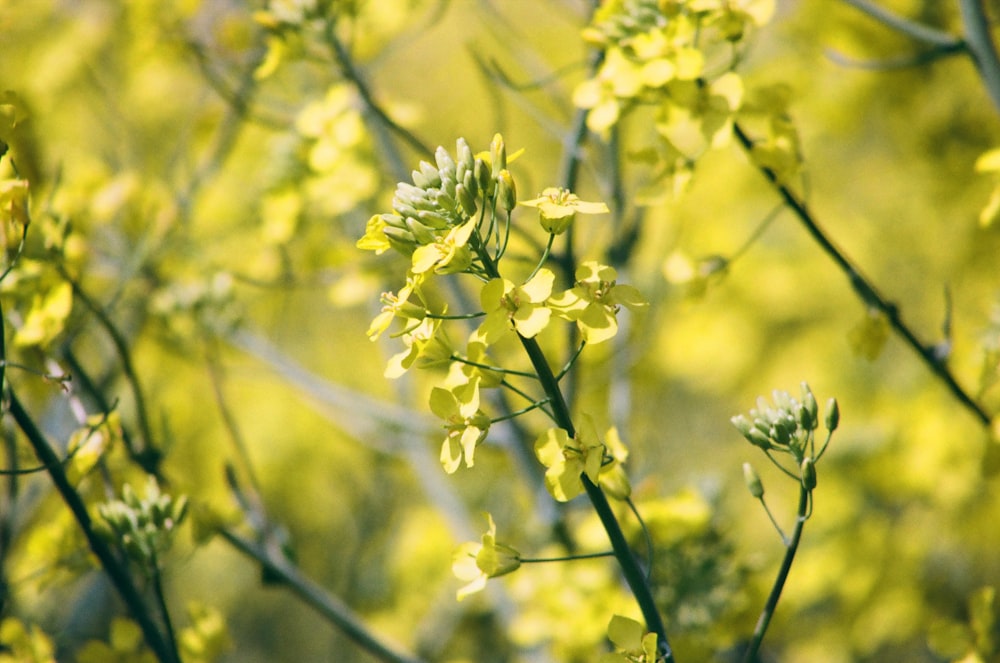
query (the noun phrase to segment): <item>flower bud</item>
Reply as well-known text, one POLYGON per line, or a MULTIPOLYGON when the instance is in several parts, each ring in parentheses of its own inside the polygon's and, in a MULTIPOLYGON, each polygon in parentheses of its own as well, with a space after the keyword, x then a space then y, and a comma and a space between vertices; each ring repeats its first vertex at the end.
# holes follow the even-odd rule
POLYGON ((454 180, 456 166, 454 161, 448 153, 443 147, 439 146, 435 152, 435 158, 440 176, 441 176, 442 180, 450 176, 454 180))
POLYGON ((498 132, 494 137, 491 144, 491 175, 493 179, 497 179, 501 171, 506 169, 507 164, 505 144, 501 135, 498 132))
POLYGON ((750 443, 764 450, 766 450, 773 448, 772 440, 769 436, 756 429, 751 429, 749 433, 746 437, 750 443))
POLYGON ((495 181, 492 177, 490 170, 482 159, 476 159, 474 169, 474 176, 480 190, 484 192, 484 195, 488 198, 492 196, 495 190, 495 181))
POLYGON ((432 244, 437 241, 437 237, 427 225, 414 218, 410 217, 405 220, 406 225, 418 243, 422 245, 432 244))
POLYGON ((749 438, 750 431, 753 430, 751 425, 744 415, 741 414, 731 417, 730 421, 744 437, 749 438))
POLYGON ((808 491, 813 490, 817 484, 817 476, 813 458, 807 457, 801 462, 800 469, 800 476, 803 487, 808 491))
POLYGON ((839 408, 836 398, 830 398, 826 407, 826 412, 825 423, 827 430, 831 433, 836 430, 839 424, 840 415, 839 408))
MULTIPOLYGON (((477 208, 475 196, 465 184, 460 183, 456 185, 456 196, 464 214, 470 217, 476 213, 477 208)), ((472 178, 467 178, 471 183, 476 181, 472 178)))
POLYGON ((513 210, 516 205, 516 187, 511 173, 507 170, 503 168, 500 172, 497 178, 498 186, 498 196, 500 205, 509 213, 513 210))
POLYGON ((818 404, 812 392, 807 383, 803 382, 802 384, 803 400, 801 405, 800 422, 803 428, 809 431, 815 430, 818 424, 818 404))
POLYGON ((762 498, 764 493, 764 489, 760 478, 749 462, 745 462, 743 465, 743 470, 744 480, 747 487, 752 496, 758 499, 762 498))
POLYGON ((425 189, 437 187, 441 184, 439 172, 433 165, 425 161, 421 161, 419 165, 420 171, 416 170, 412 171, 411 176, 414 185, 421 189, 425 189))

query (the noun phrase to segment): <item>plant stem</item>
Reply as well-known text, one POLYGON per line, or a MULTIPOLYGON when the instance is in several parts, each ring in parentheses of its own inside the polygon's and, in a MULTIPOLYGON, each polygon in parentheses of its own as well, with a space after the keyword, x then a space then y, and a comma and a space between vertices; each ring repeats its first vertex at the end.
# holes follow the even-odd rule
POLYGON ((305 577, 284 558, 273 554, 264 546, 250 541, 228 530, 219 532, 236 550, 258 562, 268 574, 279 580, 300 599, 341 630, 346 636, 375 657, 389 663, 425 663, 422 659, 393 650, 375 636, 348 606, 305 577))
POLYGON ((998 56, 996 46, 992 39, 991 28, 985 12, 983 0, 959 0, 967 47, 971 54, 987 92, 996 107, 1000 111, 1000 60, 998 56))
MULTIPOLYGON (((936 355, 933 348, 922 343, 902 319, 897 306, 886 299, 824 232, 807 206, 788 186, 784 184, 773 170, 764 165, 756 165, 757 169, 773 186, 784 202, 823 250, 847 276, 852 287, 866 304, 877 309, 884 314, 894 330, 919 356, 927 367, 946 385, 955 398, 985 426, 989 426, 991 418, 984 408, 974 400, 957 381, 948 368, 936 355)), ((753 142, 739 124, 734 124, 734 133, 738 141, 752 159, 753 142)))
POLYGON ((30 443, 39 459, 47 468, 53 483, 84 533, 90 547, 142 631, 147 644, 161 663, 180 663, 179 654, 164 637, 135 585, 125 565, 117 559, 110 548, 95 532, 86 506, 80 496, 69 482, 59 458, 23 407, 11 388, 7 390, 11 415, 30 443))
POLYGON ((761 644, 779 601, 784 586, 786 582, 800 542, 806 518, 811 492, 801 485, 796 525, 790 539, 786 544, 786 552, 770 594, 759 618, 750 643, 743 657, 743 663, 755 663, 761 644))
MULTIPOLYGON (((648 582, 629 546, 618 521, 603 491, 583 473, 581 479, 586 492, 607 534, 626 581, 638 604, 649 631, 656 633, 666 663, 673 663, 674 659, 662 618, 657 608, 648 582)), ((575 437, 575 430, 569 410, 557 381, 536 339, 520 337, 521 342, 550 401, 555 421, 571 437, 575 437)))

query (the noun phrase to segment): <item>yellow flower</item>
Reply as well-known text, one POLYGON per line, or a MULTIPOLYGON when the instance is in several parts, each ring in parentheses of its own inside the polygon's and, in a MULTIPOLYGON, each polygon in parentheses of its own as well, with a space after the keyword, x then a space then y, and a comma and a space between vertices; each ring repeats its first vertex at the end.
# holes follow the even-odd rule
POLYGON ((609 212, 608 206, 601 202, 588 202, 580 200, 577 196, 566 189, 551 187, 544 189, 539 198, 521 202, 522 206, 536 207, 539 211, 539 217, 542 227, 551 234, 560 234, 566 230, 575 217, 575 213, 590 214, 600 214, 609 212))
POLYGON ((449 389, 434 386, 430 398, 430 407, 433 413, 444 420, 447 433, 441 450, 440 459, 446 472, 450 474, 455 472, 461 464, 463 456, 467 467, 473 467, 475 449, 486 436, 490 426, 490 419, 479 407, 479 379, 475 378, 468 383, 449 389))
POLYGON ((469 542, 463 544, 454 552, 452 569, 457 578, 468 583, 457 591, 457 599, 462 600, 467 596, 484 588, 488 578, 496 577, 516 571, 521 565, 521 555, 516 549, 496 541, 496 527, 491 515, 486 513, 490 529, 482 536, 481 543, 469 542))
POLYGON ((577 432, 577 438, 570 438, 566 430, 559 428, 551 428, 540 435, 535 444, 536 455, 541 463, 546 466, 545 483, 551 495, 558 501, 565 502, 580 494, 584 490, 581 476, 585 474, 591 482, 597 483, 604 462, 606 447, 598 438, 592 420, 585 415, 583 425, 577 432))
POLYGON ((532 279, 521 286, 517 286, 509 280, 500 278, 493 279, 484 286, 481 295, 481 304, 486 312, 486 316, 477 333, 478 337, 488 345, 494 343, 512 328, 527 339, 533 337, 548 325, 552 312, 545 304, 551 293, 555 275, 549 270, 541 268, 532 279))
POLYGON ((633 286, 616 284, 617 272, 612 267, 599 264, 593 261, 588 261, 581 264, 576 273, 576 286, 549 300, 549 304, 556 313, 565 318, 576 322, 585 341, 589 343, 598 343, 612 338, 618 331, 617 312, 622 305, 630 309, 645 307, 647 303, 633 286))

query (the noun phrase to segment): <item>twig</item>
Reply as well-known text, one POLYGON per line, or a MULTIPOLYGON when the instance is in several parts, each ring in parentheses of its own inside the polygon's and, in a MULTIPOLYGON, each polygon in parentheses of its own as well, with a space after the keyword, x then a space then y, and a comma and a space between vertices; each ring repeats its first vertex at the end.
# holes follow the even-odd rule
POLYGON ((8 389, 10 412, 18 426, 27 438, 39 460, 46 465, 53 483, 72 513, 84 534, 91 550, 97 558, 142 631, 146 642, 161 663, 180 663, 179 655, 163 636, 140 593, 134 584, 126 566, 117 559, 109 547, 94 531, 91 518, 82 499, 70 483, 56 454, 34 422, 25 410, 12 389, 8 389))
POLYGON ((779 601, 784 586, 786 582, 799 545, 806 520, 811 492, 806 488, 800 485, 800 493, 796 524, 791 537, 786 544, 786 551, 770 594, 759 618, 750 642, 743 658, 743 663, 754 663, 757 659, 757 654, 779 601))
MULTIPOLYGON (((903 321, 897 306, 880 294, 875 286, 832 241, 820 227, 804 202, 782 182, 775 172, 766 166, 758 164, 757 169, 772 185, 788 207, 796 216, 811 236, 846 275, 852 287, 865 303, 883 313, 896 333, 915 351, 925 364, 947 387, 954 397, 974 415, 985 427, 990 424, 991 417, 986 411, 957 381, 944 362, 940 361, 933 347, 924 344, 903 321)), ((752 154, 753 142, 739 124, 734 124, 734 132, 739 142, 748 154, 752 154)))
POLYGON ((962 45, 962 40, 948 33, 908 19, 900 16, 868 0, 841 0, 846 4, 850 5, 889 27, 916 40, 930 44, 937 47, 952 48, 962 45))
POLYGON ((259 563, 269 575, 284 584, 287 589, 337 627, 349 638, 368 652, 378 658, 389 663, 425 663, 422 659, 392 649, 371 633, 362 621, 344 603, 304 576, 286 560, 270 553, 265 547, 250 541, 228 530, 222 530, 220 534, 238 551, 259 563))
POLYGON ((972 56, 984 85, 995 106, 1000 110, 1000 59, 990 31, 990 26, 985 13, 982 0, 959 0, 967 47, 972 56))
POLYGON ((142 449, 129 449, 133 459, 148 473, 160 478, 159 466, 163 455, 153 444, 146 403, 138 377, 133 364, 127 340, 104 309, 95 302, 83 289, 77 280, 70 275, 62 264, 57 261, 55 263, 63 278, 69 283, 76 298, 93 313, 99 324, 105 331, 112 343, 119 358, 126 380, 132 392, 140 435, 143 444, 142 449))
POLYGON ((324 38, 336 57, 345 78, 353 84, 369 112, 374 115, 381 124, 407 144, 423 158, 433 159, 435 152, 414 134, 393 120, 383 108, 376 102, 370 89, 355 67, 350 55, 336 34, 335 22, 328 21, 324 30, 324 38))

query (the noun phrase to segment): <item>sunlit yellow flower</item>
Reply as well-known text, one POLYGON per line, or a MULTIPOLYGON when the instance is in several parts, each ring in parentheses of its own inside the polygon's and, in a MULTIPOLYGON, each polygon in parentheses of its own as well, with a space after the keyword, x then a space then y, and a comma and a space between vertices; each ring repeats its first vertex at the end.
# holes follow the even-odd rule
POLYGON ((612 267, 599 264, 593 261, 588 261, 581 264, 576 273, 576 285, 571 289, 551 298, 549 304, 553 311, 565 318, 577 322, 583 338, 587 343, 598 343, 612 338, 618 331, 617 312, 622 305, 634 310, 648 305, 636 288, 628 285, 620 285, 616 283, 617 273, 612 267))
POLYGON ((430 407, 433 413, 444 420, 447 433, 441 450, 440 459, 445 471, 450 474, 455 472, 461 464, 463 456, 467 467, 474 466, 474 455, 476 447, 487 435, 490 425, 490 418, 480 409, 479 380, 475 379, 468 383, 449 389, 434 386, 430 398, 430 407))
POLYGON ((496 577, 516 571, 521 565, 521 555, 516 549, 496 541, 496 527, 491 515, 486 513, 489 525, 488 531, 482 536, 481 543, 469 542, 463 544, 454 552, 452 569, 457 578, 468 583, 457 592, 458 600, 483 589, 488 578, 496 577))
POLYGON ((584 489, 581 476, 585 474, 592 482, 597 483, 604 460, 606 448, 599 440, 592 420, 585 416, 575 438, 570 438, 566 430, 559 428, 551 428, 540 435, 535 444, 535 453, 541 463, 546 466, 545 483, 550 493, 556 500, 565 502, 580 494, 584 489))
POLYGON ((660 660, 656 633, 646 633, 644 627, 638 621, 619 615, 614 615, 608 627, 608 636, 617 652, 605 654, 599 659, 600 663, 655 663, 660 660))
POLYGON ((437 241, 417 247, 412 254, 412 272, 420 275, 433 269, 436 273, 455 273, 464 271, 472 263, 472 253, 470 248, 467 244, 476 225, 477 221, 473 219, 460 226, 452 228, 444 237, 437 241))
POLYGON ((565 231, 573 221, 576 213, 589 214, 600 214, 609 212, 608 206, 601 202, 588 202, 580 200, 577 196, 566 189, 550 187, 543 190, 539 198, 521 202, 521 206, 536 207, 539 211, 539 218, 542 226, 548 233, 559 234, 565 231))
POLYGON ((419 282, 415 277, 410 276, 405 284, 398 293, 386 292, 382 294, 381 301, 383 305, 379 314, 374 318, 367 331, 368 337, 372 340, 377 339, 388 327, 396 316, 411 321, 411 325, 417 324, 426 317, 427 311, 425 307, 408 301, 419 282))
POLYGON ((541 269, 531 280, 519 287, 507 279, 498 278, 492 280, 484 286, 481 292, 481 303, 487 314, 478 331, 478 336, 488 345, 494 343, 506 333, 513 329, 526 338, 534 337, 548 324, 552 312, 545 304, 551 293, 554 280, 554 273, 546 269, 541 269))
POLYGON ((367 221, 365 235, 356 242, 357 248, 374 251, 378 256, 392 247, 384 231, 387 224, 381 215, 374 215, 367 221))

